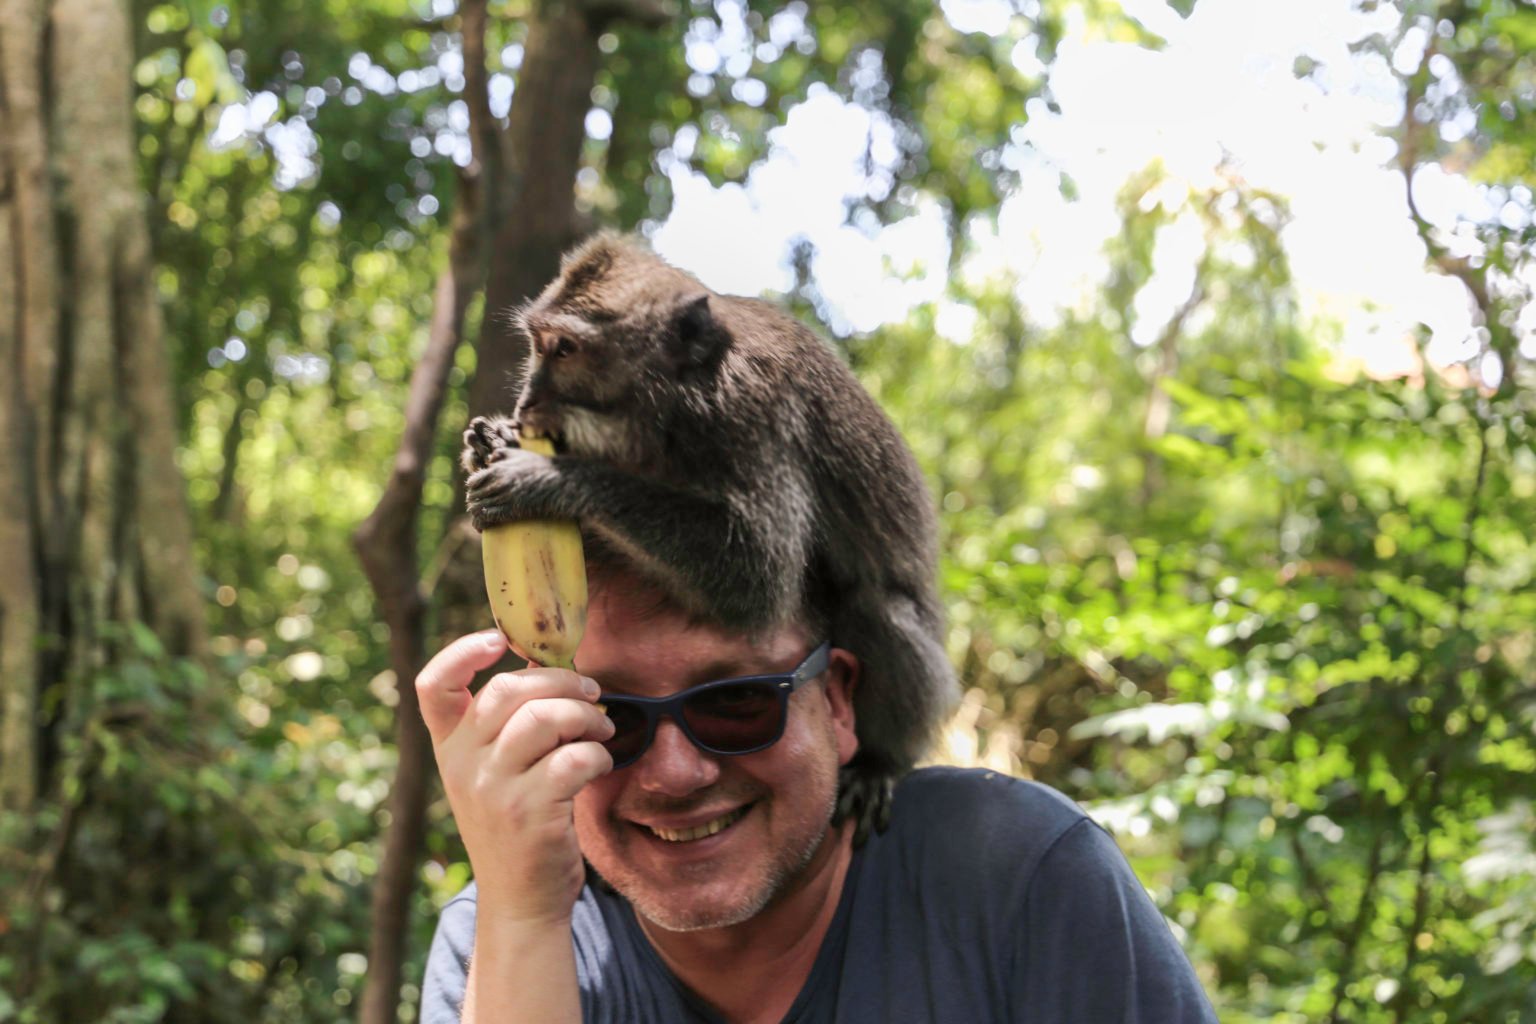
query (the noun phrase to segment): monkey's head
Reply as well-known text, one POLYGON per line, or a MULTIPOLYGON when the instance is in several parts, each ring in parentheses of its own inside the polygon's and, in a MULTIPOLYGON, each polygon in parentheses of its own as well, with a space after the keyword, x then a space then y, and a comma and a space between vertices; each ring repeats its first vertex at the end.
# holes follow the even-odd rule
POLYGON ((722 358, 730 344, 730 335, 711 312, 712 293, 689 274, 672 267, 638 243, 611 233, 602 233, 565 255, 559 275, 539 296, 512 316, 529 341, 529 355, 515 416, 519 429, 552 437, 561 452, 634 464, 650 461, 674 417, 706 405, 722 358))

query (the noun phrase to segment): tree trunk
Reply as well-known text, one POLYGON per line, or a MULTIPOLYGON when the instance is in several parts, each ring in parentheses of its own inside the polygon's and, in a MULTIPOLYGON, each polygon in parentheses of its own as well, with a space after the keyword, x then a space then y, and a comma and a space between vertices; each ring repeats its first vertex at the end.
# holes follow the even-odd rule
MULTIPOLYGON (((403 954, 422 843, 432 762, 430 740, 420 716, 414 689, 414 677, 424 662, 427 601, 417 559, 418 515, 425 468, 437 430, 448 370, 463 333, 465 311, 474 292, 485 282, 486 302, 469 405, 470 416, 509 409, 521 349, 507 335, 498 313, 532 295, 556 273, 560 253, 579 236, 573 190, 599 56, 598 38, 607 22, 616 16, 657 24, 661 9, 608 3, 599 10, 581 4, 551 0, 538 8, 530 23, 507 130, 499 131, 488 110, 484 44, 485 0, 468 0, 460 7, 474 160, 461 178, 448 268, 440 278, 428 351, 413 377, 404 436, 393 474, 378 507, 357 533, 356 544, 391 631, 391 660, 398 684, 396 720, 399 763, 389 802, 390 820, 372 903, 373 925, 367 978, 358 1016, 359 1024, 392 1024, 397 1018, 403 954)), ((488 624, 477 545, 463 545, 448 577, 460 583, 437 592, 442 627, 452 636, 488 624)))
POLYGON ((525 351, 519 340, 512 337, 501 314, 536 294, 558 271, 559 257, 581 234, 572 195, 599 56, 597 39, 601 31, 575 3, 550 3, 529 26, 523 61, 503 143, 502 219, 491 226, 492 243, 475 376, 469 392, 469 416, 510 411, 525 351))
POLYGON ((5 377, 0 404, 0 644, 0 794, 6 807, 26 811, 49 786, 57 712, 40 722, 38 697, 44 687, 63 687, 59 709, 69 706, 72 686, 112 665, 116 651, 103 637, 107 624, 141 623, 154 632, 171 655, 202 656, 207 638, 182 481, 174 461, 174 416, 140 185, 137 178, 131 89, 132 37, 129 5, 108 0, 0 0, 0 371, 5 377))
MULTIPOLYGON (((425 662, 425 617, 428 603, 419 579, 417 536, 421 495, 451 370, 462 336, 466 310, 483 277, 482 247, 478 243, 479 189, 473 167, 461 174, 449 249, 449 264, 439 276, 427 349, 412 375, 404 438, 380 503, 355 533, 355 544, 390 631, 390 658, 399 699, 395 709, 398 765, 388 804, 389 820, 379 874, 373 890, 369 964, 358 1020, 380 1024, 396 1021, 405 935, 409 932, 409 909, 423 837, 432 757, 430 739, 422 721, 414 686, 415 676, 425 662)), ((467 26, 473 9, 478 8, 483 25, 484 0, 467 0, 463 9, 467 26)), ((466 65, 478 54, 477 66, 483 67, 483 48, 466 44, 466 65)), ((477 76, 465 76, 471 87, 477 76)))

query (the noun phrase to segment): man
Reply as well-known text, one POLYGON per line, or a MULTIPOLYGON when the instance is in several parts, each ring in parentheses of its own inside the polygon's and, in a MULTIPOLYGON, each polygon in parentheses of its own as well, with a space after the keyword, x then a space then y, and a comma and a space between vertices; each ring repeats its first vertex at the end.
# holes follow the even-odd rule
POLYGON ((897 789, 889 828, 855 851, 850 826, 831 824, 839 770, 857 751, 852 700, 860 662, 801 623, 752 637, 688 619, 632 575, 604 573, 595 587, 577 673, 536 668, 499 675, 471 698, 469 680, 505 653, 499 635, 478 633, 447 646, 422 672, 416 684, 445 785, 476 879, 443 910, 423 989, 423 1021, 779 1022, 872 1021, 1209 1022, 1215 1019, 1189 964, 1113 842, 1071 802, 1043 786, 979 771, 919 769, 897 789))

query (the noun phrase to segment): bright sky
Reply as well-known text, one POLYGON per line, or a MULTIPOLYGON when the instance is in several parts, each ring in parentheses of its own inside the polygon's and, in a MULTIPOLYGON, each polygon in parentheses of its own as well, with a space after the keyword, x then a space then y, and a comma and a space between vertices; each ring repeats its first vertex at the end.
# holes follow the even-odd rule
MULTIPOLYGON (((1215 185, 1222 158, 1251 185, 1289 198, 1294 219, 1283 235, 1305 315, 1342 327, 1342 349, 1382 374, 1413 368, 1409 334, 1419 322, 1432 329, 1431 360, 1439 364, 1466 355, 1473 340, 1469 303, 1461 284, 1423 269, 1425 253, 1409 219, 1401 176, 1388 167, 1396 148, 1377 131, 1399 121, 1403 102, 1386 60, 1350 54, 1348 43, 1394 26, 1398 13, 1388 5, 1364 15, 1346 0, 1200 0, 1186 21, 1157 0, 1125 0, 1124 8, 1169 42, 1161 52, 1092 39, 1081 17, 1071 18, 1051 78, 1061 115, 1032 107, 1011 159, 1022 175, 1022 187, 1002 205, 996 232, 982 234, 963 274, 982 279, 1004 267, 1020 276, 1019 299, 1032 321, 1049 324, 1091 296, 1103 273, 1102 245, 1118 228, 1114 197, 1131 175, 1160 159, 1172 178, 1169 198, 1215 185), (1302 55, 1322 64, 1322 83, 1296 80, 1292 68, 1302 55), (1077 201, 1064 201, 1055 183, 1062 170, 1079 186, 1077 201)), ((751 294, 790 287, 787 254, 794 239, 807 238, 817 247, 816 278, 839 327, 864 331, 903 317, 918 302, 941 300, 940 330, 963 341, 972 321, 966 308, 945 299, 948 246, 938 206, 927 202, 913 218, 872 232, 845 225, 842 199, 863 189, 862 157, 872 132, 878 154, 889 127, 823 90, 790 111, 784 125, 771 133, 771 157, 752 170, 745 185, 714 188, 679 160, 671 167, 676 209, 652 237, 659 251, 720 291, 751 294)), ((1193 213, 1185 212, 1156 247, 1156 273, 1141 299, 1137 340, 1146 344, 1188 295, 1202 241, 1193 213)), ((1458 177, 1421 173, 1416 193, 1425 216, 1448 228, 1458 215, 1491 216, 1478 190, 1458 177)), ((1006 4, 990 0, 947 0, 942 9, 956 29, 1001 34, 1020 31, 1006 4)), ((1410 70, 1422 59, 1423 39, 1407 41, 1394 59, 1410 70)), ((1039 69, 1027 39, 1013 51, 1022 69, 1039 69)), ((722 61, 733 44, 727 27, 714 42, 722 61)))
MULTIPOLYGON (((1147 345, 1189 294, 1204 240, 1185 195, 1217 187, 1223 173, 1288 199, 1292 218, 1283 235, 1302 310, 1319 337, 1338 336, 1341 352, 1382 375, 1409 372, 1417 366, 1411 338, 1420 323, 1430 328, 1430 361, 1441 365, 1476 354, 1470 303, 1459 282, 1424 270, 1424 252, 1409 217, 1401 176, 1390 167, 1396 147, 1379 133, 1401 119, 1402 93, 1386 58, 1350 53, 1349 44, 1373 32, 1394 33, 1398 12, 1390 3, 1363 14, 1351 0, 1200 0, 1185 20, 1159 0, 1122 0, 1122 8, 1168 42, 1158 51, 1097 39, 1078 8, 1071 10, 1050 80, 1060 114, 1035 99, 1003 158, 1022 180, 991 225, 972 231, 960 286, 1010 275, 1026 317, 1048 327, 1066 310, 1090 307, 1106 267, 1103 245, 1120 227, 1114 198, 1131 176, 1159 160, 1170 177, 1155 197, 1176 217, 1155 246, 1153 279, 1140 293, 1133 341, 1147 345), (1292 73, 1299 57, 1321 66, 1307 81, 1292 73), (1059 195, 1062 172, 1077 185, 1073 202, 1059 195)), ((949 295, 948 240, 939 204, 917 195, 915 215, 889 226, 845 224, 845 199, 888 189, 896 153, 888 121, 817 88, 769 134, 770 156, 751 170, 745 183, 715 188, 688 166, 699 132, 688 125, 661 158, 677 199, 672 214, 651 236, 658 250, 720 291, 755 295, 792 286, 789 255, 797 239, 815 245, 814 276, 837 331, 867 331, 904 318, 917 303, 939 302, 938 330, 959 342, 968 339, 976 316, 949 295), (866 151, 878 166, 866 178, 866 151)), ((741 103, 762 104, 767 90, 748 76, 754 60, 773 61, 788 48, 808 46, 802 3, 789 2, 769 19, 769 41, 754 43, 741 0, 715 0, 719 22, 696 18, 686 41, 690 91, 703 94, 723 70, 741 103)), ((277 121, 278 98, 266 90, 226 106, 210 141, 217 148, 260 136, 278 157, 277 184, 288 189, 313 177, 316 139, 301 114, 277 121)), ((1475 185, 1432 167, 1420 171, 1414 188, 1421 213, 1447 231, 1461 219, 1530 223, 1532 196, 1523 187, 1497 212, 1475 185)), ((353 56, 346 83, 309 88, 304 102, 317 108, 334 91, 349 106, 371 91, 386 95, 438 86, 463 90, 462 57, 450 50, 425 67, 393 76, 362 53, 353 56)), ((1041 73, 1027 19, 1013 15, 1010 0, 942 0, 942 10, 955 29, 1011 39, 1014 63, 1031 76, 1041 73)), ((459 99, 412 140, 413 153, 469 160, 467 107, 459 99)), ((1426 39, 1407 38, 1390 62, 1409 72, 1422 62, 1426 39)), ((500 72, 491 80, 492 108, 503 114, 512 100, 513 80, 500 72)), ((1536 359, 1535 303, 1521 317, 1522 352, 1536 359)), ((608 112, 594 107, 587 130, 599 139, 612 130, 608 112)), ((854 86, 875 84, 873 66, 853 71, 854 86)), ((421 217, 437 211, 435 196, 415 197, 421 217)), ((1498 366, 1490 355, 1481 368, 1484 381, 1496 384, 1498 366)), ((522 51, 513 45, 501 57, 514 68, 522 51)), ((1443 124, 1449 141, 1472 126, 1443 124)), ((1442 56, 1432 72, 1455 74, 1442 56)))

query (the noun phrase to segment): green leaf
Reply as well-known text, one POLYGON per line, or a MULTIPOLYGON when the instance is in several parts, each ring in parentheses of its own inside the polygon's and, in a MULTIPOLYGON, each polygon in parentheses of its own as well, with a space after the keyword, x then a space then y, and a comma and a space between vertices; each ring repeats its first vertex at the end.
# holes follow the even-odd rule
POLYGON ((128 631, 135 650, 143 657, 157 660, 165 657, 165 650, 160 640, 148 626, 138 620, 128 623, 128 631))
POLYGON ((1181 434, 1169 433, 1155 440, 1151 446, 1154 451, 1171 462, 1195 471, 1207 471, 1231 461, 1231 455, 1224 449, 1214 445, 1206 444, 1181 434))
POLYGON ((215 101, 224 104, 237 102, 243 96, 243 90, 230 72, 226 54, 222 46, 211 38, 203 36, 194 43, 187 56, 185 64, 185 74, 195 85, 195 102, 200 106, 207 106, 215 101))

